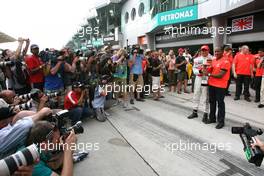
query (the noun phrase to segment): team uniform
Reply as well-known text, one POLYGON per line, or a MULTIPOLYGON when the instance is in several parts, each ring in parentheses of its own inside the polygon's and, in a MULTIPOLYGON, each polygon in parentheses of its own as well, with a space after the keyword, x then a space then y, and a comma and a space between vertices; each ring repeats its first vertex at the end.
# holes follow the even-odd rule
POLYGON ((222 59, 213 59, 211 68, 210 72, 214 75, 218 75, 221 71, 226 71, 225 75, 221 78, 217 78, 211 77, 209 76, 208 84, 209 86, 209 96, 210 110, 209 121, 213 123, 214 122, 216 121, 216 106, 218 103, 218 110, 217 119, 219 124, 221 124, 221 129, 224 125, 225 115, 225 104, 224 100, 227 86, 228 86, 228 81, 230 77, 230 62, 224 57, 220 58, 222 59))
POLYGON ((193 73, 196 75, 195 79, 194 90, 194 94, 193 99, 194 105, 193 110, 198 111, 199 105, 201 105, 202 109, 202 110, 204 113, 208 113, 209 107, 208 88, 208 76, 203 76, 205 75, 201 74, 201 71, 206 63, 211 59, 211 56, 209 54, 207 57, 203 57, 201 56, 194 59, 193 69, 193 73))

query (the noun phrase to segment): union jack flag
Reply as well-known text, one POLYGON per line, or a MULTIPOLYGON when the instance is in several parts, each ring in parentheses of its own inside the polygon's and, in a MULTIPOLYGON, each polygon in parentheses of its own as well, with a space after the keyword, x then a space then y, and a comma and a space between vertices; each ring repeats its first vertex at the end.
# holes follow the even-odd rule
POLYGON ((253 28, 253 15, 249 16, 238 18, 232 20, 232 32, 236 32, 248 30, 252 30, 253 28))

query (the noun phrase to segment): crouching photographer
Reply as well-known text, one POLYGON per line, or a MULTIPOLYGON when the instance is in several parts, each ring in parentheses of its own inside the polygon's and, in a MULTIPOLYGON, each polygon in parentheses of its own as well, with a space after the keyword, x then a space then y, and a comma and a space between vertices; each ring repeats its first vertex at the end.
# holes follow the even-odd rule
POLYGON ((0 159, 13 153, 17 151, 17 149, 21 147, 21 146, 25 146, 27 136, 30 129, 33 125, 36 122, 50 115, 53 112, 48 108, 44 108, 40 111, 37 113, 30 111, 22 111, 18 113, 14 112, 13 108, 7 107, 3 107, 1 108, 0 109, 0 159))
POLYGON ((89 109, 87 100, 88 96, 88 92, 84 85, 85 84, 79 83, 81 82, 77 82, 73 84, 72 89, 66 96, 64 100, 64 108, 68 110, 69 110, 69 117, 70 115, 72 125, 76 124, 76 122, 80 121, 82 118, 91 116, 93 113, 91 109, 89 109))
POLYGON ((50 122, 46 121, 41 121, 34 124, 30 131, 28 138, 28 146, 34 143, 37 144, 40 156, 40 162, 34 166, 33 172, 32 176, 50 176, 50 175, 54 176, 61 175, 63 176, 67 175, 68 176, 73 175, 73 149, 77 139, 74 130, 72 130, 66 135, 61 136, 60 130, 57 126, 50 122), (57 152, 60 151, 60 153, 57 152))

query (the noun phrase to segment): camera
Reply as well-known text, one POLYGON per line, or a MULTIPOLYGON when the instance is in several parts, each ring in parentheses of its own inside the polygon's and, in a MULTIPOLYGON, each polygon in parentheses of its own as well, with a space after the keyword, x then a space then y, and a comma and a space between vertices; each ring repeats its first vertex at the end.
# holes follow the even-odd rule
POLYGON ((56 113, 57 114, 52 114, 52 115, 46 118, 46 120, 53 123, 60 129, 64 127, 67 122, 67 119, 69 119, 69 111, 67 110, 62 110, 56 113))
POLYGON ((256 142, 255 138, 254 137, 263 133, 261 129, 256 129, 258 130, 252 129, 252 128, 249 123, 247 123, 242 127, 232 127, 232 134, 239 134, 240 137, 244 146, 244 151, 248 162, 252 163, 259 167, 261 164, 263 160, 264 154, 257 145, 254 149, 251 145, 256 142))
POLYGON ((40 91, 39 89, 32 89, 30 93, 21 95, 19 95, 20 100, 21 99, 26 99, 27 100, 37 98, 40 91))
POLYGON ((8 176, 12 175, 15 171, 17 171, 20 166, 27 166, 31 165, 40 157, 37 146, 34 144, 33 144, 29 146, 20 151, 16 152, 16 153, 1 160, 0 161, 0 175, 3 176, 8 176))
POLYGON ((32 108, 32 103, 33 102, 29 101, 28 102, 17 105, 10 107, 13 109, 26 110, 30 110, 28 109, 32 108))
POLYGON ((0 62, 0 68, 9 67, 11 67, 15 65, 15 62, 11 61, 4 61, 0 62))
POLYGON ((63 128, 60 129, 60 132, 63 137, 63 139, 66 139, 68 135, 69 135, 72 130, 73 130, 75 134, 82 134, 84 132, 84 128, 82 126, 82 122, 80 121, 79 120, 76 124, 68 128, 63 127, 63 128))

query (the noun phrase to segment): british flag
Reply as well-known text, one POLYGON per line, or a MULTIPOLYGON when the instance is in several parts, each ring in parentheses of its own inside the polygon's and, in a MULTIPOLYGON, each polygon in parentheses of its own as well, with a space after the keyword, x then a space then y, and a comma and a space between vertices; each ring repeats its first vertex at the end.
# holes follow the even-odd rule
POLYGON ((248 16, 234 19, 232 21, 232 32, 236 32, 248 30, 252 30, 253 28, 253 15, 248 16))

